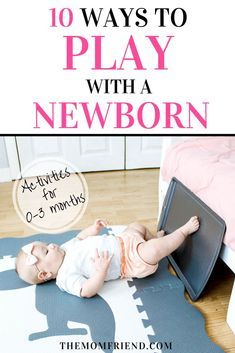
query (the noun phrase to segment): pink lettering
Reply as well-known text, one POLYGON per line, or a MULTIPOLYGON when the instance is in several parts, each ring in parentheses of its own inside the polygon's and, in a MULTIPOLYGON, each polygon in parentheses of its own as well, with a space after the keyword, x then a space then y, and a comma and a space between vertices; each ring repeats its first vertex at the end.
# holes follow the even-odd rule
POLYGON ((167 36, 168 38, 168 40, 164 48, 163 49, 159 43, 157 38, 160 38, 157 36, 147 36, 151 42, 158 55, 158 64, 156 68, 154 69, 159 70, 167 70, 167 68, 165 66, 165 52, 170 42, 174 36, 167 36))
POLYGON ((56 104, 57 104, 56 102, 52 102, 48 103, 51 105, 51 116, 49 116, 41 106, 36 102, 34 102, 35 107, 36 111, 36 124, 35 128, 39 128, 41 127, 39 123, 39 118, 40 116, 43 117, 43 118, 51 128, 54 128, 54 117, 55 109, 54 109, 56 104))
POLYGON ((175 121, 177 126, 181 128, 184 128, 183 123, 182 125, 180 118, 177 116, 181 113, 182 109, 181 105, 179 103, 171 102, 167 102, 163 104, 165 104, 166 116, 166 121, 165 128, 172 128, 171 123, 172 117, 175 121), (174 107, 175 108, 175 112, 172 112, 172 108, 174 107))
MULTIPOLYGON (((160 118, 160 111, 157 105, 152 102, 146 102, 142 104, 141 104, 138 110, 137 115, 138 121, 141 127, 148 129, 151 129, 157 126, 159 122, 160 118), (144 121, 143 113, 144 109, 148 104, 154 108, 153 121, 152 125, 148 127, 144 121)), ((148 111, 147 115, 147 119, 145 120, 150 120, 149 118, 152 116, 148 111)))
POLYGON ((132 115, 130 113, 132 112, 133 108, 132 104, 131 104, 127 102, 117 102, 116 105, 117 109, 116 126, 114 127, 119 128, 127 128, 131 127, 134 123, 134 119, 132 115), (122 117, 124 116, 128 118, 128 121, 126 125, 124 127, 122 117), (123 106, 125 105, 127 109, 125 110, 127 111, 123 112, 123 106))
POLYGON ((82 102, 81 105, 83 109, 88 126, 91 128, 94 120, 95 115, 97 115, 99 122, 101 127, 104 128, 109 111, 110 107, 112 103, 108 102, 108 106, 106 110, 105 116, 102 114, 99 103, 96 103, 95 108, 91 117, 88 107, 88 104, 90 103, 84 102, 82 102))
MULTIPOLYGON (((147 64, 144 66, 145 48, 138 49, 135 38, 131 35, 128 40, 123 54, 119 51, 115 50, 115 42, 111 50, 108 53, 107 44, 105 49, 105 36, 91 36, 90 40, 80 36, 64 36, 66 39, 66 66, 63 70, 74 70, 78 69, 77 64, 75 67, 75 60, 77 61, 82 55, 90 54, 89 51, 94 50, 93 56, 89 55, 88 61, 92 56, 94 59, 94 66, 91 70, 124 70, 127 62, 133 63, 133 70, 147 70, 147 64), (110 65, 106 66, 103 63, 104 58, 113 56, 113 58, 110 65), (95 43, 91 43, 92 40, 95 43)), ((163 47, 160 43, 159 36, 146 36, 147 44, 151 44, 157 57, 157 66, 156 63, 156 55, 152 59, 152 55, 150 59, 154 60, 151 66, 156 70, 167 70, 165 63, 167 49, 173 37, 174 36, 167 36, 167 40, 163 47)), ((148 66, 150 66, 149 61, 148 62, 148 66)))
POLYGON ((126 60, 131 61, 131 60, 134 61, 136 68, 135 66, 135 70, 146 70, 143 66, 139 55, 138 52, 135 42, 132 35, 130 38, 127 45, 120 67, 119 66, 118 70, 123 70, 123 64, 126 60), (128 58, 127 55, 127 54, 129 47, 132 54, 132 56, 128 58))
POLYGON ((189 102, 187 102, 187 103, 189 107, 189 126, 191 129, 191 113, 195 116, 204 127, 207 128, 207 105, 210 103, 206 102, 203 102, 204 106, 204 117, 200 114, 196 108, 189 102))
POLYGON ((74 65, 73 61, 74 57, 77 57, 83 55, 87 52, 88 48, 89 47, 88 42, 84 37, 78 36, 64 36, 66 39, 66 63, 66 68, 65 66, 64 70, 76 70, 73 65, 74 65), (77 43, 81 45, 81 48, 79 52, 75 53, 74 50, 74 44, 75 38, 77 43))
POLYGON ((75 125, 71 126, 68 126, 68 123, 67 118, 71 118, 72 121, 74 117, 73 115, 73 111, 72 109, 69 113, 67 110, 68 105, 71 105, 75 107, 77 111, 77 103, 73 102, 61 102, 61 128, 76 128, 78 127, 78 123, 76 121, 75 125))
POLYGON ((109 67, 102 67, 102 38, 104 38, 104 36, 91 36, 94 38, 95 42, 95 67, 91 69, 96 70, 116 70, 116 59, 114 62, 113 66, 109 67))

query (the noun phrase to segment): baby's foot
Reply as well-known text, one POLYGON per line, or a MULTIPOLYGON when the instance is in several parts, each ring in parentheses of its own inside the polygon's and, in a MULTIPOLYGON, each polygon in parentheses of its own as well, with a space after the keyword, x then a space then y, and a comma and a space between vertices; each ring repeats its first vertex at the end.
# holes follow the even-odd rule
POLYGON ((164 230, 161 230, 157 232, 156 237, 159 238, 163 237, 165 233, 164 230))
POLYGON ((199 221, 197 216, 193 216, 195 217, 191 217, 187 223, 185 224, 180 228, 182 232, 183 232, 185 236, 187 236, 195 232, 199 229, 199 221))

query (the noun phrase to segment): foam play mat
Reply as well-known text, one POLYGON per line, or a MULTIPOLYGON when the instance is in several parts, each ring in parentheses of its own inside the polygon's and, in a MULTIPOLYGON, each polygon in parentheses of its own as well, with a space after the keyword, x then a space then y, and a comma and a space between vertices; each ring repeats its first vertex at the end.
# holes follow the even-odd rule
MULTIPOLYGON (((204 319, 200 312, 186 301, 184 295, 184 286, 180 280, 169 273, 167 259, 162 260, 156 273, 143 279, 107 281, 97 296, 89 299, 75 297, 59 290, 54 281, 41 285, 28 285, 19 279, 14 269, 14 259, 20 248, 27 243, 37 240, 61 244, 77 235, 78 231, 71 231, 58 235, 40 234, 25 238, 4 238, 0 240, 0 321, 1 351, 5 353, 50 353, 57 353, 65 351, 100 352, 137 352, 208 353, 223 353, 222 349, 213 343, 206 334, 204 326, 204 319)), ((115 226, 103 229, 103 233, 113 232, 118 235, 125 227, 115 226)))

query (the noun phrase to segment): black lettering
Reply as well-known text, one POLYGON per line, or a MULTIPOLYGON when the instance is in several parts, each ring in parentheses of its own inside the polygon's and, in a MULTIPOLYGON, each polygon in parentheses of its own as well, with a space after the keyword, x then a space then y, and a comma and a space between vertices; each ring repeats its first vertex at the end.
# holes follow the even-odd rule
POLYGON ((148 13, 146 12, 148 11, 144 8, 138 8, 136 11, 136 17, 142 21, 144 23, 141 25, 140 21, 136 21, 136 23, 135 23, 137 27, 144 27, 146 26, 148 22, 147 17, 143 15, 144 14, 148 13), (142 14, 141 13, 139 12, 142 12, 142 14))
POLYGON ((87 8, 80 8, 80 9, 82 12, 85 23, 87 27, 89 26, 91 21, 93 21, 96 27, 98 26, 100 19, 101 14, 103 10, 103 8, 99 8, 99 14, 96 14, 94 9, 92 8, 90 12, 89 17, 88 16, 86 10, 87 12, 87 8))
POLYGON ((119 27, 117 23, 114 15, 112 10, 111 8, 106 19, 105 23, 103 27, 108 27, 107 24, 110 23, 112 24, 112 27, 119 27))
POLYGON ((164 23, 165 15, 165 11, 169 16, 169 8, 155 8, 155 16, 159 10, 160 14, 160 22, 159 27, 165 27, 165 21, 164 23))
POLYGON ((94 90, 96 94, 97 92, 97 94, 100 93, 101 88, 103 80, 102 78, 99 83, 99 85, 96 79, 94 80, 87 79, 86 81, 87 81, 90 92, 91 93, 93 93, 94 90))
POLYGON ((172 24, 176 27, 180 27, 184 26, 187 20, 187 15, 186 11, 182 8, 177 8, 173 10, 171 16, 171 20, 172 24), (180 24, 177 24, 176 21, 176 11, 177 13, 179 9, 182 15, 182 19, 180 24))
POLYGON ((24 193, 25 190, 29 190, 31 192, 36 189, 37 185, 35 185, 31 182, 29 185, 26 179, 24 179, 24 185, 21 185, 22 189, 22 193, 24 193))
POLYGON ((145 93, 151 94, 153 92, 151 92, 147 79, 146 81, 145 79, 144 84, 140 93, 142 94, 145 93), (144 92, 145 91, 147 92, 144 92))
POLYGON ((129 18, 130 20, 130 15, 131 15, 134 9, 135 8, 130 8, 130 10, 129 14, 127 14, 126 9, 127 8, 119 8, 119 9, 123 15, 125 19, 125 22, 124 27, 130 27, 130 23, 129 18))

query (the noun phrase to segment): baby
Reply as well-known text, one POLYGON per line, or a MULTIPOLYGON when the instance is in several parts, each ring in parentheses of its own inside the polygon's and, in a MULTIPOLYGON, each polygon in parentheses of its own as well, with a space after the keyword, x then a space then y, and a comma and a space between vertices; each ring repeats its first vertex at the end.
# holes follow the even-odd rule
POLYGON ((25 246, 21 250, 16 259, 16 270, 21 279, 31 284, 40 284, 52 279, 56 279, 56 283, 60 289, 77 296, 90 298, 98 293, 105 281, 127 277, 133 277, 140 278, 148 276, 156 271, 160 260, 169 255, 181 245, 187 236, 198 230, 199 226, 199 220, 195 215, 185 224, 167 236, 163 236, 165 231, 159 231, 156 236, 152 235, 148 229, 142 225, 137 223, 131 223, 122 233, 117 236, 111 235, 98 235, 104 226, 106 226, 106 222, 102 220, 96 220, 93 225, 83 230, 74 238, 61 246, 54 244, 46 244, 42 242, 36 241, 25 246))

